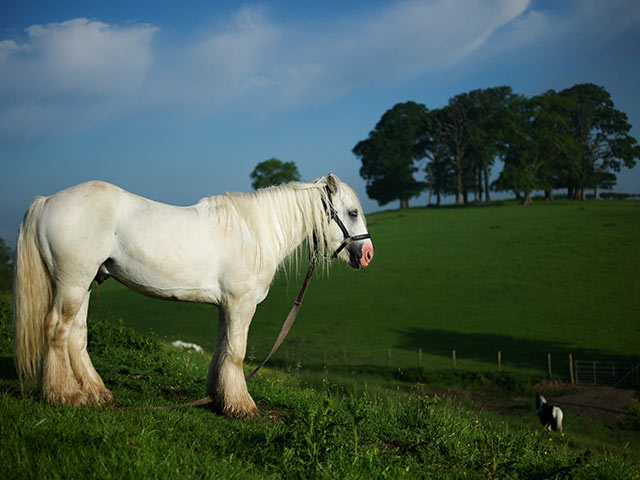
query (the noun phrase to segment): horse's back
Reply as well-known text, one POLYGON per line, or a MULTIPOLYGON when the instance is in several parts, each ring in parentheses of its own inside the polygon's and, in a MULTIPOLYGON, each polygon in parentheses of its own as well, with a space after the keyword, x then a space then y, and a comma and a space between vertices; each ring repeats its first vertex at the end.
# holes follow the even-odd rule
MULTIPOLYGON (((88 285, 103 265, 103 270, 135 290, 154 296, 178 298, 185 296, 180 289, 199 290, 202 279, 219 270, 218 265, 211 263, 215 251, 222 251, 223 236, 212 234, 212 213, 203 214, 198 206, 181 207, 159 203, 131 193, 109 183, 94 181, 74 186, 48 197, 39 222, 38 233, 44 260, 50 271, 63 281, 77 285, 88 285), (207 266, 212 272, 203 271, 207 266)), ((209 297, 209 295, 194 293, 193 298, 209 297)))

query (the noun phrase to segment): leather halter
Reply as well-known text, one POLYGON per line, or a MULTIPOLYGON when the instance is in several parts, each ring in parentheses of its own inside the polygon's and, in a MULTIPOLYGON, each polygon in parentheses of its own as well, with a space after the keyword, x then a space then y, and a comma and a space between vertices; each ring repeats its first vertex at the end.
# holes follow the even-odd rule
POLYGON ((370 239, 371 237, 369 233, 361 234, 353 236, 349 234, 347 229, 337 213, 333 205, 331 192, 327 186, 326 188, 328 200, 328 204, 327 208, 331 219, 335 221, 342 232, 344 236, 343 242, 341 244, 334 252, 331 257, 331 259, 335 259, 342 250, 349 245, 354 242, 366 239, 370 239))

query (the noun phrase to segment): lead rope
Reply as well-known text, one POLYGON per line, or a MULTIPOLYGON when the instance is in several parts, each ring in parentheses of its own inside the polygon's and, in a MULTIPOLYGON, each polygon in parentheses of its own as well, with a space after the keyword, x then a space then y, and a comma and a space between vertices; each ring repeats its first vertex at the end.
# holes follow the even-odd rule
POLYGON ((246 381, 250 380, 268 361, 278 349, 288 334, 294 322, 301 307, 302 302, 314 271, 317 258, 317 252, 314 251, 311 257, 311 262, 307 271, 307 273, 297 297, 291 310, 288 315, 274 344, 270 352, 263 362, 247 375, 245 377, 246 381))

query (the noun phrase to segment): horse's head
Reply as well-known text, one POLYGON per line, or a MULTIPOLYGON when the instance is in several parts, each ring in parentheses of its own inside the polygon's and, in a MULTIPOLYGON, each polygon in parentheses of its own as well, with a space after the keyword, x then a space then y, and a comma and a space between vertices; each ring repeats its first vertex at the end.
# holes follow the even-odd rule
POLYGON ((327 210, 331 217, 331 224, 327 237, 329 250, 333 253, 332 258, 339 257, 348 262, 351 267, 358 269, 367 267, 374 256, 373 244, 367 230, 365 217, 357 195, 349 186, 342 182, 334 174, 329 174, 326 179, 327 197, 328 201, 327 210))

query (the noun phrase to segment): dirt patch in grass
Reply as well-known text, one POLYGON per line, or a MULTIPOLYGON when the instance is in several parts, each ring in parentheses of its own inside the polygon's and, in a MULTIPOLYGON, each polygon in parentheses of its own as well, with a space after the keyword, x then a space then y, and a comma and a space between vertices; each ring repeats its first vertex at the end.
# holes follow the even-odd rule
POLYGON ((638 390, 617 388, 605 386, 577 386, 560 382, 543 382, 535 386, 537 390, 544 392, 549 402, 559 405, 565 413, 582 416, 591 420, 606 423, 614 423, 624 422, 629 411, 629 407, 638 401, 638 390))
MULTIPOLYGON (((534 391, 543 393, 549 403, 560 406, 567 415, 578 415, 590 420, 605 423, 625 424, 627 420, 631 406, 639 403, 639 391, 632 389, 623 389, 600 386, 577 386, 563 382, 546 380, 534 385, 534 391)), ((469 406, 477 410, 485 410, 504 415, 521 415, 530 414, 535 415, 535 395, 524 396, 520 393, 515 394, 494 385, 488 385, 482 388, 476 389, 449 388, 443 387, 432 387, 418 383, 414 387, 414 393, 422 395, 436 395, 445 400, 469 406)))

